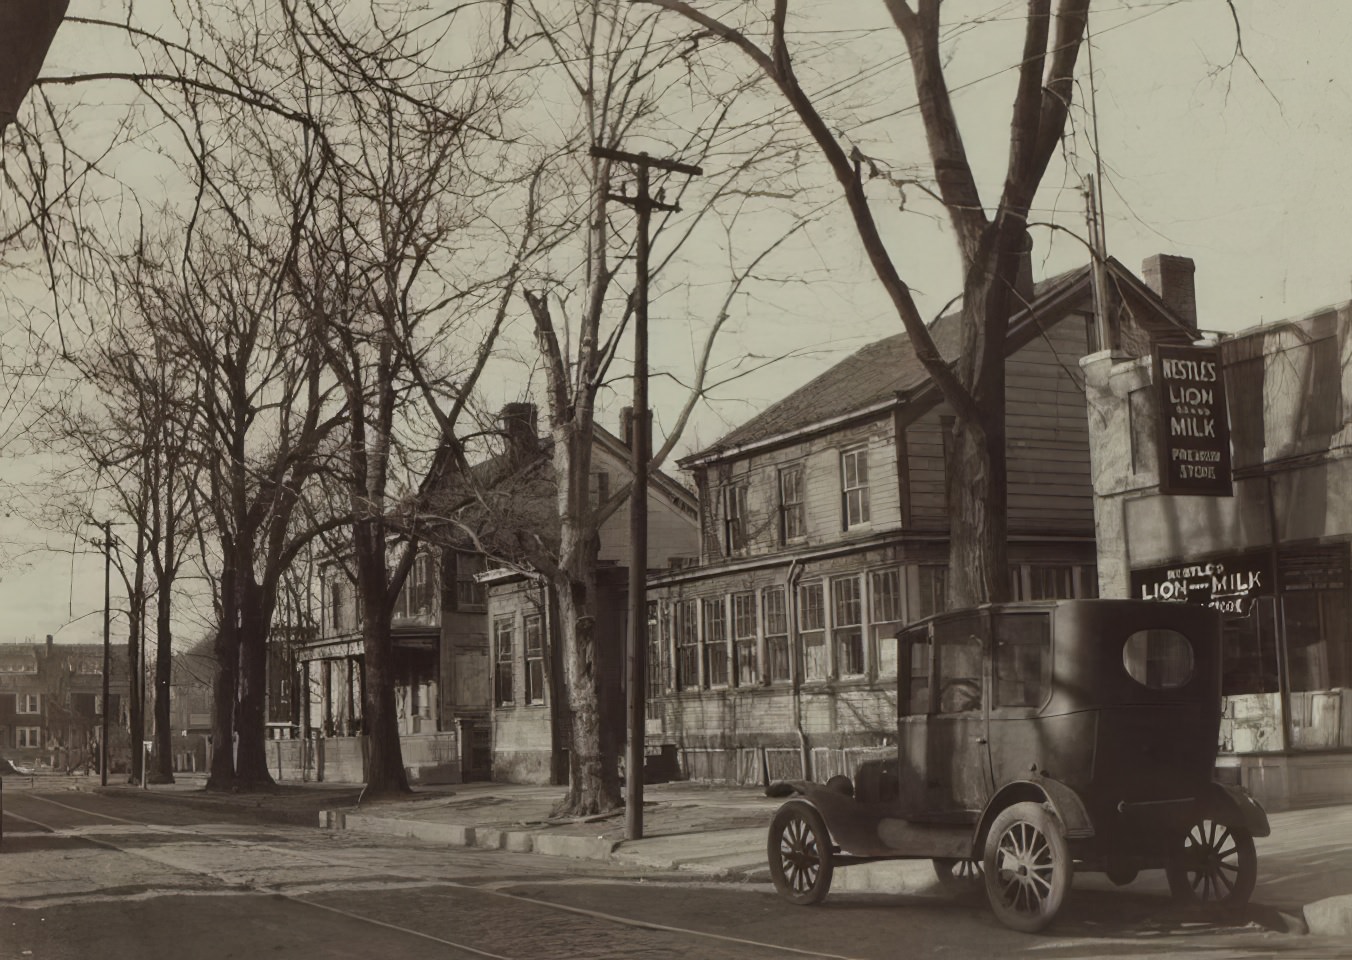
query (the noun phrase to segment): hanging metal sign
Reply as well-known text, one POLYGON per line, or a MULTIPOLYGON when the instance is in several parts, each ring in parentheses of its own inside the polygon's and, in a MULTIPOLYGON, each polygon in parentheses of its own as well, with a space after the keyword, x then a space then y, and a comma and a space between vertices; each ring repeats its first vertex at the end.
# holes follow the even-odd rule
POLYGON ((1161 492, 1165 494, 1232 496, 1230 439, 1220 348, 1158 344, 1154 353, 1154 378, 1158 407, 1158 464, 1161 492))

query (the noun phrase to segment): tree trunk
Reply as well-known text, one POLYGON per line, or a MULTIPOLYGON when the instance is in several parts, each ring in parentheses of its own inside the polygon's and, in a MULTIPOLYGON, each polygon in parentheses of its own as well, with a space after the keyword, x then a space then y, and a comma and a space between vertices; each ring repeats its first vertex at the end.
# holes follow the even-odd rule
POLYGON ((236 786, 241 789, 272 786, 275 782, 268 769, 266 753, 266 695, 267 643, 274 603, 269 590, 253 582, 251 576, 241 576, 242 590, 237 728, 239 737, 235 773, 236 786))
POLYGON ((950 518, 950 549, 947 585, 949 608, 958 608, 986 602, 999 602, 1008 598, 1009 581, 1006 545, 1006 499, 1004 433, 999 429, 982 429, 955 419, 950 436, 948 483, 948 499, 950 518))
POLYGON ((616 809, 621 805, 617 754, 605 748, 602 726, 601 674, 596 633, 596 550, 593 540, 592 546, 581 550, 570 571, 566 570, 555 584, 559 598, 560 624, 564 645, 564 670, 572 716, 569 790, 558 812, 573 816, 587 816, 616 809))
MULTIPOLYGON (((143 756, 141 733, 144 727, 143 720, 144 706, 142 702, 140 678, 145 667, 141 662, 141 638, 144 628, 145 597, 138 581, 131 591, 128 613, 129 625, 127 654, 128 658, 129 692, 129 719, 128 742, 130 748, 129 757, 129 782, 140 783, 143 756)), ((140 578, 141 564, 138 558, 135 577, 140 578)))
POLYGON ((569 782, 568 740, 571 721, 567 693, 563 679, 563 646, 560 626, 561 613, 557 587, 552 584, 544 590, 548 629, 545 635, 548 646, 545 652, 544 665, 549 700, 551 753, 550 762, 550 784, 557 786, 566 786, 569 782))
POLYGON ((154 768, 149 772, 149 782, 160 784, 173 783, 173 746, 171 722, 172 638, 170 585, 166 582, 160 585, 157 600, 156 626, 157 646, 155 669, 154 728, 155 754, 154 768))
POLYGON ((233 740, 235 732, 235 706, 237 695, 240 652, 238 621, 239 598, 235 589, 236 573, 227 547, 227 556, 220 580, 222 622, 219 626, 213 647, 216 663, 216 669, 212 686, 212 753, 207 790, 229 790, 235 785, 235 768, 233 756, 233 740))
POLYGON ((367 605, 362 631, 366 671, 363 686, 363 708, 368 749, 366 779, 368 796, 395 796, 411 793, 402 757, 394 692, 395 676, 394 654, 390 628, 390 594, 383 523, 367 518, 354 521, 354 540, 359 590, 367 605))
POLYGON ((1021 267, 1028 256, 1021 230, 1016 237, 1001 237, 992 229, 968 270, 964 292, 962 341, 957 363, 957 374, 975 403, 976 419, 954 418, 947 455, 947 499, 950 518, 950 557, 948 579, 948 606, 955 608, 1006 600, 1010 592, 1007 553, 1006 386, 1006 336, 1010 316, 1032 298, 1031 282, 1021 267))

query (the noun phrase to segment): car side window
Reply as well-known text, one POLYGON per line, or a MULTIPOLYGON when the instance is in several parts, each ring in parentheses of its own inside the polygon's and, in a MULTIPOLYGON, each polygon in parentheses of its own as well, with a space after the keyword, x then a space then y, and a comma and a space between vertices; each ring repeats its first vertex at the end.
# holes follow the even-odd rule
POLYGON ((1050 690, 1050 616, 1040 612, 998 614, 994 621, 994 707, 1035 707, 1041 705, 1050 690))
POLYGON ((985 616, 956 618, 936 624, 938 698, 936 712, 942 714, 980 712, 982 708, 982 667, 985 632, 988 624, 985 616))
POLYGON ((902 632, 898 636, 898 712, 900 716, 928 714, 930 706, 930 671, 932 646, 927 628, 921 628, 902 632))

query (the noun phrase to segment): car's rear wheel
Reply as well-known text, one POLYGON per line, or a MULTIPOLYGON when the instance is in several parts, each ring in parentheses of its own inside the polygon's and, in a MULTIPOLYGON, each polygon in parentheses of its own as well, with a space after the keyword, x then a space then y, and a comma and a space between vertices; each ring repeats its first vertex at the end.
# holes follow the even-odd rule
POLYGON ((1024 932, 1037 932, 1051 923, 1060 909, 1070 885, 1073 864, 1060 822, 1041 803, 1021 802, 1008 807, 997 815, 987 835, 982 866, 988 899, 997 919, 1006 926, 1024 932))
POLYGON ((1178 902, 1224 909, 1241 907, 1250 900, 1257 878, 1257 858, 1252 836, 1246 828, 1229 826, 1204 818, 1190 828, 1166 868, 1171 893, 1178 902))
POLYGON ((833 851, 829 834, 818 812, 810 804, 796 800, 785 803, 776 811, 770 827, 767 848, 771 876, 778 893, 792 903, 803 905, 819 903, 828 894, 833 874, 833 851))

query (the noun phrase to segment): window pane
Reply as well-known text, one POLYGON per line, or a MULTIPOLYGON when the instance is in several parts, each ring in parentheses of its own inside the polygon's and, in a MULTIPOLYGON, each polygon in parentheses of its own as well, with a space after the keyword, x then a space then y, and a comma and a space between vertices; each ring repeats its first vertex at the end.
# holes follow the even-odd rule
POLYGON ((1040 706, 1048 693, 1050 680, 1050 622, 1047 615, 1039 613, 998 615, 995 619, 995 706, 1040 706))
POLYGON ((1127 671, 1137 682, 1153 689, 1171 689, 1185 685, 1193 674, 1193 654, 1191 644, 1183 634, 1167 629, 1140 630, 1128 637, 1123 647, 1123 662, 1127 671))
POLYGON ((823 586, 821 582, 801 585, 799 589, 800 619, 801 629, 805 631, 824 629, 824 621, 823 586))
POLYGON ((921 565, 918 569, 918 581, 919 585, 918 608, 914 619, 921 619, 946 610, 947 565, 921 565))
POLYGON ((825 636, 825 631, 818 631, 811 633, 803 633, 802 638, 804 647, 805 669, 805 678, 811 680, 825 679, 827 675, 827 662, 825 636))
POLYGON ((870 617, 878 675, 894 675, 897 667, 897 642, 895 638, 901 619, 901 584, 900 571, 895 569, 874 571, 870 575, 870 617))
POLYGON ((678 632, 677 671, 677 684, 679 689, 694 689, 698 687, 699 638, 698 627, 698 600, 686 600, 681 603, 678 632))
POLYGON ((706 686, 726 685, 728 681, 728 660, 725 605, 722 597, 704 601, 704 632, 705 676, 706 686))
POLYGON ((514 664, 514 620, 507 618, 494 621, 495 664, 494 679, 495 702, 500 705, 510 705, 514 700, 513 668, 514 664))
POLYGON ((543 639, 542 618, 537 614, 531 614, 523 618, 523 629, 526 666, 525 680, 526 684, 526 703, 544 703, 543 639))
POLYGON ((787 614, 784 588, 767 588, 763 594, 764 627, 766 635, 766 657, 765 676, 769 682, 783 682, 791 679, 788 638, 787 633, 787 614))
POLYGON ((937 713, 957 713, 979 711, 982 705, 982 639, 986 626, 985 616, 964 616, 955 619, 936 623, 938 699, 937 713))

